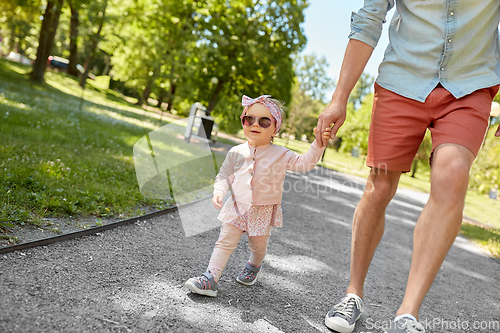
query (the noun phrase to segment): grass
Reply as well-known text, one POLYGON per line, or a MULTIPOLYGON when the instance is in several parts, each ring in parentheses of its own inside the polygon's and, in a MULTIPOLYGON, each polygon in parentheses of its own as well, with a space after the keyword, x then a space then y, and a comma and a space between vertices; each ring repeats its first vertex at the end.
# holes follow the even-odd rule
MULTIPOLYGON (((75 79, 62 73, 47 72, 44 84, 31 84, 28 78, 30 67, 0 59, 0 135, 2 139, 0 146, 0 231, 16 226, 31 225, 44 226, 46 217, 75 216, 94 216, 98 218, 117 217, 121 218, 141 215, 145 206, 161 210, 175 203, 170 199, 153 199, 144 197, 139 190, 134 164, 134 145, 148 133, 168 124, 168 120, 153 112, 149 112, 127 102, 113 91, 102 89, 90 82, 83 94, 75 79)), ((183 144, 183 140, 166 136, 162 139, 169 141, 163 149, 168 151, 170 160, 184 161, 200 155, 200 149, 193 145, 183 144), (181 143, 176 146, 167 144, 174 141, 181 143)), ((191 188, 206 186, 207 180, 201 179, 199 169, 182 168, 172 180, 180 178, 191 179, 191 188)), ((216 155, 219 166, 224 156, 216 155)))
POLYGON ((462 226, 460 233, 466 237, 472 240, 477 245, 481 248, 497 258, 500 259, 500 229, 482 227, 470 224, 464 223, 462 226))

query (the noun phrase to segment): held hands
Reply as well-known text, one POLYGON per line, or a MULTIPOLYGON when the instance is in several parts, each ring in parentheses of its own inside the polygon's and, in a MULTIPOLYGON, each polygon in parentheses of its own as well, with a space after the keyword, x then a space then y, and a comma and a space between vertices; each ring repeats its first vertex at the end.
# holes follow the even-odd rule
POLYGON ((217 209, 221 209, 222 207, 223 200, 223 196, 221 194, 217 193, 216 195, 215 193, 212 199, 213 206, 217 209))
POLYGON ((323 147, 327 145, 331 137, 331 128, 327 127, 322 131, 322 135, 319 137, 318 138, 318 133, 321 133, 321 131, 317 131, 317 127, 316 126, 313 130, 315 134, 316 140, 319 144, 323 147), (323 142, 326 144, 322 145, 322 143, 323 142))
POLYGON ((327 145, 329 139, 335 137, 339 129, 343 124, 346 118, 346 103, 337 102, 333 100, 319 116, 317 126, 315 130, 315 135, 318 142, 322 147, 327 145), (321 129, 327 128, 331 127, 330 137, 326 141, 321 132, 321 129))

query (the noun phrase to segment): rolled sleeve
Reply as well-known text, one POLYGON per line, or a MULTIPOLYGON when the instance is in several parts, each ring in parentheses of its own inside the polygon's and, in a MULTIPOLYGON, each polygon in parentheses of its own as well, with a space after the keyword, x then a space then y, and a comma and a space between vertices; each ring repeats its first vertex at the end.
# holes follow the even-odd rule
POLYGON ((362 8, 357 13, 353 12, 351 16, 351 31, 349 35, 349 39, 355 39, 365 43, 375 48, 380 38, 382 31, 382 24, 386 22, 386 17, 387 13, 394 5, 394 0, 376 0, 370 1, 366 0, 362 8))

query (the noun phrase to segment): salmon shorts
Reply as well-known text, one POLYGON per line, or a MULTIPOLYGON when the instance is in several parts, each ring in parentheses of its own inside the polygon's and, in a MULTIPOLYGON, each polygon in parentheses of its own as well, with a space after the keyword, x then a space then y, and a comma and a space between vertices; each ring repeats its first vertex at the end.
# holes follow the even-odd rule
POLYGON ((452 143, 467 147, 476 157, 482 144, 488 126, 492 100, 498 91, 498 85, 478 90, 461 98, 457 99, 440 84, 435 88, 423 103, 400 95, 381 87, 375 82, 375 88, 367 154, 367 166, 381 169, 406 172, 410 171, 412 162, 424 137, 427 127, 430 131, 432 139, 432 151, 442 143, 452 143))

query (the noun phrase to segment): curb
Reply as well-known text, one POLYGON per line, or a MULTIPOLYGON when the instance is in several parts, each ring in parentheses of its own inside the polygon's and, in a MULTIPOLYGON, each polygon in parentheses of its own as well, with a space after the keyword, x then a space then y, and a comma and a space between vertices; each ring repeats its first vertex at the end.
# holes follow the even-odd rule
POLYGON ((43 246, 72 239, 95 234, 104 231, 116 228, 122 226, 132 224, 140 220, 148 219, 172 213, 182 207, 192 205, 207 199, 208 197, 192 201, 192 202, 180 205, 175 205, 171 207, 144 215, 135 217, 128 219, 110 223, 105 225, 94 227, 79 231, 71 232, 66 234, 50 237, 28 242, 0 248, 0 254, 3 254, 16 251, 28 249, 39 246, 43 246))

